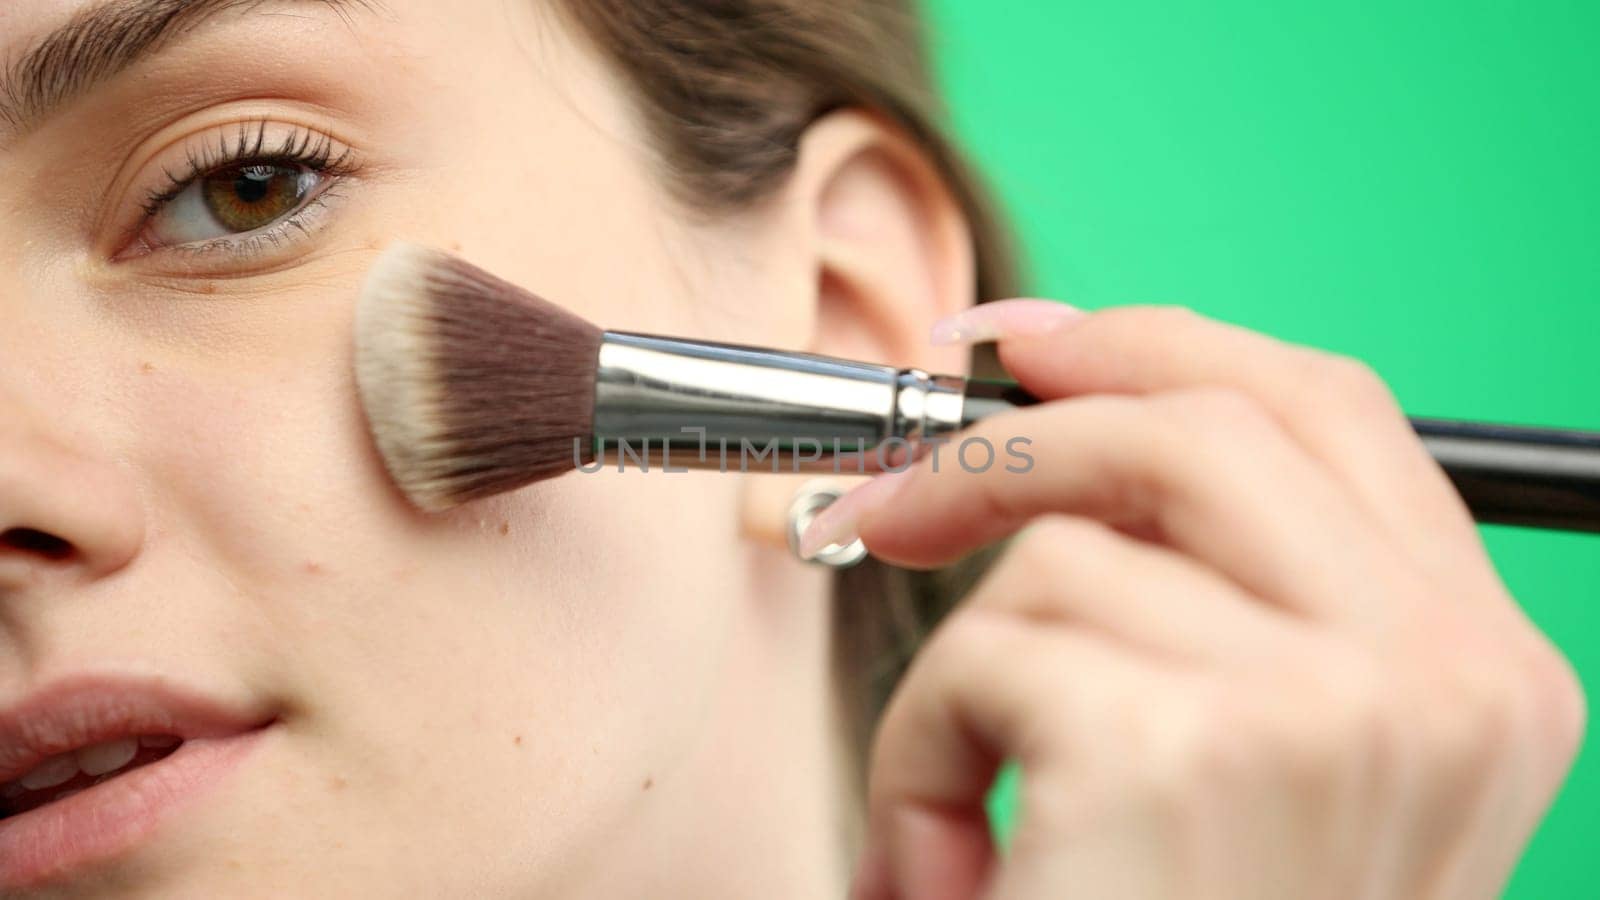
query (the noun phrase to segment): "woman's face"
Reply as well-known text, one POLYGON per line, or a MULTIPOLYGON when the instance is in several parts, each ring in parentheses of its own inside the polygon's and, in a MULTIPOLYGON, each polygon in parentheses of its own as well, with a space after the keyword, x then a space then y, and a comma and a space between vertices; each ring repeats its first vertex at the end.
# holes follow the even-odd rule
POLYGON ((688 225, 666 198, 616 85, 539 2, 377 3, 354 0, 8 0, 0 5, 5 111, 0 127, 0 532, 0 766, 28 756, 22 730, 55 734, 138 707, 189 739, 165 765, 180 773, 86 806, 94 826, 65 841, 0 820, 0 893, 182 897, 527 895, 628 881, 634 866, 689 874, 701 864, 678 854, 727 824, 765 774, 738 761, 795 742, 761 701, 809 690, 824 677, 822 617, 777 601, 789 595, 821 596, 822 578, 739 540, 734 477, 575 475, 434 519, 414 513, 386 480, 366 433, 351 376, 351 310, 366 268, 396 238, 444 247, 605 324, 774 343, 784 339, 786 293, 808 289, 782 256, 762 252, 759 221, 732 228, 688 225), (181 695, 217 710, 180 715, 181 695))

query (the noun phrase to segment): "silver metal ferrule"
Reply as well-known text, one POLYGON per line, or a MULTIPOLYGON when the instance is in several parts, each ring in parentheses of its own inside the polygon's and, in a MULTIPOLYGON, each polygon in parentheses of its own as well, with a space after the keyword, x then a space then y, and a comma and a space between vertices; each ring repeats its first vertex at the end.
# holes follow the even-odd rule
POLYGON ((603 460, 661 463, 670 467, 812 471, 828 469, 849 474, 900 466, 929 440, 961 430, 966 379, 818 356, 741 346, 608 331, 599 351, 594 423, 595 455, 603 460))

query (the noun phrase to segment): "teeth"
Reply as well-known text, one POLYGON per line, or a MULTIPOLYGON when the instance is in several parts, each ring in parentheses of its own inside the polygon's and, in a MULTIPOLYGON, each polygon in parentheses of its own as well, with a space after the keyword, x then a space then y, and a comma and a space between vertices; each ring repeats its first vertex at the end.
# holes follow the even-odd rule
POLYGON ((138 752, 138 740, 134 738, 125 738, 99 744, 81 749, 75 752, 76 766, 89 775, 96 776, 112 772, 128 764, 138 752))
POLYGON ((65 783, 75 777, 79 770, 79 763, 73 754, 62 754, 45 759, 19 781, 20 785, 27 790, 38 790, 57 786, 65 783))
POLYGON ((66 783, 82 772, 101 781, 132 761, 141 747, 160 749, 172 747, 182 743, 182 738, 170 735, 147 735, 110 741, 44 759, 23 777, 0 785, 0 799, 12 800, 28 791, 49 789, 66 783))

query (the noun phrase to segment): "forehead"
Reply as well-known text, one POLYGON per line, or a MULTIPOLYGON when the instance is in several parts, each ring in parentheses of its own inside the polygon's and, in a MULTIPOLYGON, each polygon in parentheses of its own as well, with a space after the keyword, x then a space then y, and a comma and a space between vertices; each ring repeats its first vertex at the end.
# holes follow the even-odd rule
MULTIPOLYGON (((198 12, 207 16, 233 11, 248 12, 261 6, 276 5, 270 0, 0 0, 0 61, 12 63, 19 53, 35 46, 47 36, 91 11, 113 13, 108 18, 95 17, 97 24, 138 21, 143 27, 151 27, 164 20, 181 21, 187 16, 198 12)), ((298 0, 307 5, 323 3, 336 8, 348 5, 379 8, 379 0, 298 0)), ((281 0, 286 5, 293 5, 296 0, 281 0)))
POLYGON ((326 25, 336 20, 353 27, 352 8, 379 9, 379 0, 0 0, 0 122, 11 135, 27 133, 55 112, 149 58, 165 54, 197 31, 261 14, 276 14, 280 32, 316 22, 326 25), (304 15, 304 11, 319 8, 328 15, 304 15))
POLYGON ((3 0, 0 4, 0 59, 10 59, 21 49, 32 45, 48 33, 69 21, 73 14, 95 5, 95 0, 3 0))

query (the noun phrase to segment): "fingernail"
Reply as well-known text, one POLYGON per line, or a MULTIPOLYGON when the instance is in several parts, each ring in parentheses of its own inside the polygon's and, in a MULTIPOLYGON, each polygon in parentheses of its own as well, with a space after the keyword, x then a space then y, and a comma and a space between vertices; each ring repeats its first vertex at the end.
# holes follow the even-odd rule
POLYGON ((799 548, 802 558, 810 559, 824 548, 834 544, 848 544, 858 538, 857 527, 863 515, 886 504, 916 469, 913 467, 900 472, 882 474, 855 488, 817 514, 801 537, 799 548))
POLYGON ((972 344, 1011 338, 1041 336, 1055 331, 1086 317, 1085 311, 1058 301, 1035 299, 1014 299, 979 304, 940 321, 933 326, 930 339, 934 345, 972 344))
POLYGON ((984 885, 988 881, 994 858, 986 821, 980 815, 913 808, 898 810, 892 820, 892 832, 887 844, 895 850, 891 862, 891 890, 905 898, 970 898, 985 894, 984 885))

